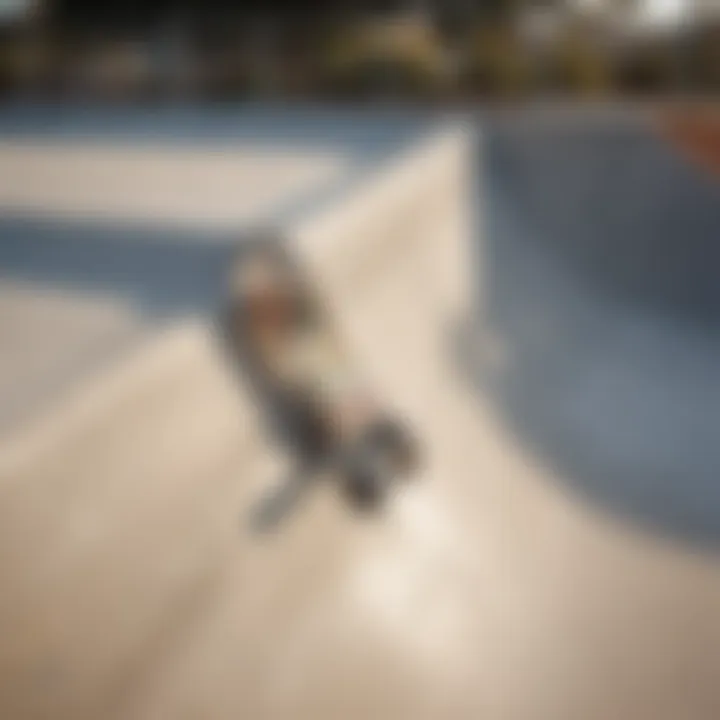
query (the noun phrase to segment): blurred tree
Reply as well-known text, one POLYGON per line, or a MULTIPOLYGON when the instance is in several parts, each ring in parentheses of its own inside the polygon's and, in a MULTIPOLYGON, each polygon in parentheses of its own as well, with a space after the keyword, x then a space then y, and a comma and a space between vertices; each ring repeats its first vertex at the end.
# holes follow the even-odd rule
POLYGON ((440 37, 424 15, 401 15, 393 18, 382 18, 346 24, 330 36, 325 52, 323 66, 327 89, 347 95, 389 94, 394 95, 423 95, 434 94, 440 90, 446 77, 446 52, 440 37))
POLYGON ((684 39, 682 56, 683 74, 685 83, 689 88, 699 92, 714 94, 720 92, 720 20, 701 25, 689 32, 684 39))
POLYGON ((673 89, 676 85, 677 75, 677 60, 676 51, 673 45, 663 38, 658 38, 628 47, 617 57, 614 78, 615 85, 620 92, 633 95, 642 95, 664 93, 673 89))
POLYGON ((551 87, 564 93, 587 95, 605 94, 612 86, 612 60, 608 52, 597 40, 592 31, 578 24, 569 24, 551 50, 548 67, 549 73, 549 83, 551 87))
POLYGON ((465 68, 464 84, 470 91, 485 96, 516 97, 528 91, 531 74, 529 59, 521 39, 511 26, 501 22, 489 23, 479 25, 474 34, 474 41, 465 68))

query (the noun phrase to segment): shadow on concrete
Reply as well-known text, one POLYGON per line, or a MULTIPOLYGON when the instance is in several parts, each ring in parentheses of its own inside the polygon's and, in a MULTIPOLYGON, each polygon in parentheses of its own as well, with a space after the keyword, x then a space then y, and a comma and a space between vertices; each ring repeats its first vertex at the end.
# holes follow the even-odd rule
POLYGON ((0 139, 30 138, 38 140, 112 141, 113 145, 127 142, 134 147, 146 143, 167 146, 231 147, 237 144, 262 148, 316 150, 341 152, 359 162, 378 161, 403 148, 412 146, 418 136, 432 128, 443 113, 423 113, 399 108, 341 109, 332 106, 253 102, 210 105, 172 104, 127 107, 97 104, 45 104, 34 102, 5 104, 0 111, 0 139))
POLYGON ((689 166, 633 120, 616 119, 601 122, 564 120, 533 125, 531 121, 488 124, 481 176, 484 219, 476 248, 478 275, 472 367, 479 389, 492 397, 521 442, 529 446, 570 487, 619 514, 677 536, 714 546, 720 541, 720 233, 720 188, 689 166))
POLYGON ((217 307, 226 265, 237 237, 202 236, 197 232, 86 222, 6 217, 0 218, 0 278, 103 296, 117 297, 130 303, 150 320, 190 312, 205 312, 217 307))

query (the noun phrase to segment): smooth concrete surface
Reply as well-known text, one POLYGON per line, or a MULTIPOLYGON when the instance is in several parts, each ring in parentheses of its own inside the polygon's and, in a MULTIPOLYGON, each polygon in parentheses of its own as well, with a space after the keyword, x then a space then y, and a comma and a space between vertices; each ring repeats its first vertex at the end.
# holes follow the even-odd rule
POLYGON ((106 142, 17 140, 0 141, 0 163, 4 170, 0 183, 0 209, 11 212, 50 214, 68 218, 93 218, 118 222, 161 222, 166 226, 232 229, 269 215, 273 208, 295 195, 338 181, 348 170, 349 161, 340 154, 318 150, 302 152, 288 148, 259 147, 251 143, 219 149, 197 147, 181 148, 156 143, 149 147, 125 146, 106 142))
POLYGON ((502 720, 715 719, 720 708, 720 570, 713 556, 670 536, 650 533, 567 492, 559 474, 527 448, 502 419, 492 394, 478 393, 474 378, 461 375, 450 342, 473 269, 467 254, 470 228, 468 193, 476 152, 468 134, 448 132, 417 148, 369 185, 296 227, 297 248, 322 287, 359 364, 389 404, 408 419, 422 440, 424 467, 379 516, 359 516, 326 484, 319 487, 272 537, 250 535, 244 522, 252 501, 282 470, 284 461, 262 431, 245 387, 237 383, 205 321, 180 320, 74 402, 71 422, 63 422, 67 408, 0 451, 0 628, 0 709, 7 718, 364 718, 488 718, 502 720))

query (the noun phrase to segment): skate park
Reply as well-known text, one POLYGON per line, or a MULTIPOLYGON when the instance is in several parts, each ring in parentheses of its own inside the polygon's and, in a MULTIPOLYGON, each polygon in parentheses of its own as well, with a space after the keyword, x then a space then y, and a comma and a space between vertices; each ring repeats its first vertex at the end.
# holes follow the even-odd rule
POLYGON ((662 141, 645 115, 611 110, 457 115, 263 110, 166 114, 39 111, 21 106, 0 116, 0 156, 6 172, 0 185, 0 312, 3 353, 0 452, 0 713, 7 718, 565 718, 715 718, 719 707, 720 605, 718 454, 718 295, 714 244, 720 224, 717 181, 662 141), (410 422, 423 446, 422 469, 377 515, 357 515, 327 483, 318 486, 270 537, 254 537, 242 524, 253 499, 291 463, 264 432, 246 387, 228 368, 213 327, 229 256, 248 230, 263 223, 281 227, 325 298, 359 363, 387 403, 410 422))

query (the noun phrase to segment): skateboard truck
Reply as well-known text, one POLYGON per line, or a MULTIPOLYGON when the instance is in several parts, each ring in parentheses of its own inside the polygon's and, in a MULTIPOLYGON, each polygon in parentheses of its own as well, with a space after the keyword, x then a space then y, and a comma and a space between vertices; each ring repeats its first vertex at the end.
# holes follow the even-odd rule
POLYGON ((360 507, 375 507, 382 501, 396 481, 409 475, 418 463, 415 439, 398 419, 390 415, 369 389, 334 328, 329 315, 300 266, 280 237, 265 232, 243 243, 231 268, 223 330, 232 355, 250 381, 274 431, 285 441, 297 461, 298 470, 278 491, 261 504, 256 520, 263 527, 275 524, 297 501, 310 480, 328 470, 339 479, 346 494, 360 507))

